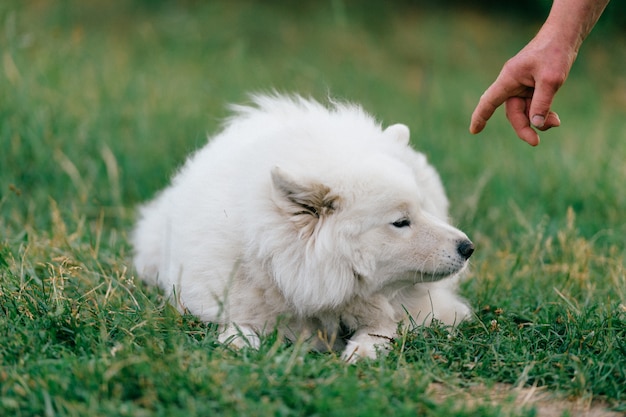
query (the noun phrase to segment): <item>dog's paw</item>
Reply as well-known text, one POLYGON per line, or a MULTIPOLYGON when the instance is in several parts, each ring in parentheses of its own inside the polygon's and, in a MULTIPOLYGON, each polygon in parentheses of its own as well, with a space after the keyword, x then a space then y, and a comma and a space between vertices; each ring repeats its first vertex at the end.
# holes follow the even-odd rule
POLYGON ((369 334, 363 334, 359 335, 356 335, 348 341, 346 346, 341 356, 343 360, 352 364, 361 359, 375 359, 379 355, 386 355, 390 348, 391 337, 369 334))
POLYGON ((232 346, 233 347, 239 349, 246 347, 250 347, 254 349, 259 349, 261 343, 259 335, 251 328, 247 326, 238 326, 230 324, 218 335, 218 341, 223 344, 232 346))
POLYGON ((377 355, 376 349, 373 344, 362 344, 349 340, 341 356, 343 360, 351 364, 355 363, 359 360, 364 358, 375 359, 377 355))
POLYGON ((450 294, 446 292, 442 294, 434 294, 433 299, 434 311, 432 317, 437 320, 448 326, 457 326, 462 322, 471 318, 471 309, 465 301, 454 294, 450 294))

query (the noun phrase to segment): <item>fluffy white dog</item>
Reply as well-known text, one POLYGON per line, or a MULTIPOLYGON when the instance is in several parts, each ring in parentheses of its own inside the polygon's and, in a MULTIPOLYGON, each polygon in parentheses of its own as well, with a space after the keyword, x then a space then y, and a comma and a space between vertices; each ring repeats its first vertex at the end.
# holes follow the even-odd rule
POLYGON ((133 236, 136 269, 144 280, 161 286, 180 311, 188 311, 205 321, 220 323, 220 341, 258 347, 259 336, 276 328, 288 339, 308 338, 320 349, 343 349, 343 357, 351 362, 359 357, 372 357, 396 335, 398 324, 410 317, 417 323, 428 325, 434 318, 452 326, 471 315, 468 305, 455 294, 456 284, 473 251, 473 245, 465 234, 447 223, 447 200, 439 177, 423 155, 409 147, 409 129, 400 123, 384 129, 357 105, 333 103, 330 107, 296 96, 253 96, 254 106, 233 106, 235 115, 227 121, 224 130, 188 159, 169 187, 143 208, 133 236))

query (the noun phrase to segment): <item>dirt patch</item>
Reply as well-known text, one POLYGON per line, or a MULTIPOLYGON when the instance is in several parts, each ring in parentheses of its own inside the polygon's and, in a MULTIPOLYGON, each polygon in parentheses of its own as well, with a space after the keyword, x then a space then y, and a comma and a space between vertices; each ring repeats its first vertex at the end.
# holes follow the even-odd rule
POLYGON ((496 384, 492 386, 481 384, 469 387, 459 388, 440 383, 433 383, 429 388, 429 393, 435 398, 443 400, 450 398, 463 399, 469 406, 487 403, 502 407, 503 411, 511 413, 522 408, 529 408, 534 407, 537 411, 537 417, 562 417, 566 411, 570 417, 624 417, 623 413, 609 410, 610 404, 604 401, 581 398, 577 399, 572 399, 561 396, 544 388, 532 387, 516 387, 506 384, 496 384))

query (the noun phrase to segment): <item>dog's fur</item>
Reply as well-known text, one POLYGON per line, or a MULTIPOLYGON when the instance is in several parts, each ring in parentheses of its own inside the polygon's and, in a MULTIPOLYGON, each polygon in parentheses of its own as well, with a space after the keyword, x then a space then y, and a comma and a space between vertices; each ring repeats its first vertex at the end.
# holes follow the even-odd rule
POLYGON ((409 129, 403 125, 392 125, 385 130, 357 105, 333 103, 328 107, 298 96, 262 95, 253 97, 254 106, 233 106, 234 116, 210 143, 191 156, 172 182, 157 198, 140 209, 140 218, 133 235, 136 268, 142 278, 163 288, 177 307, 206 321, 220 323, 220 341, 236 344, 258 346, 258 336, 277 327, 281 334, 291 339, 308 338, 317 342, 317 348, 343 349, 343 358, 375 357, 377 348, 385 345, 409 314, 416 323, 427 324, 434 318, 452 326, 471 315, 467 304, 455 294, 456 283, 474 248, 466 235, 447 223, 447 201, 439 176, 422 155, 409 146, 409 129))

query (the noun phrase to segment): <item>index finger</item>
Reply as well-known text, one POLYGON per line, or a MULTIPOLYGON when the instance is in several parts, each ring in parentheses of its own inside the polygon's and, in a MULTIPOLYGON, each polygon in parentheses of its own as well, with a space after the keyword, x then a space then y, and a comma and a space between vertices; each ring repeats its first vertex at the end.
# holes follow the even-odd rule
POLYGON ((502 81, 499 77, 482 95, 471 117, 471 121, 469 130, 472 134, 476 134, 482 131, 490 118, 498 107, 502 105, 506 101, 509 96, 509 94, 502 84, 502 81))

